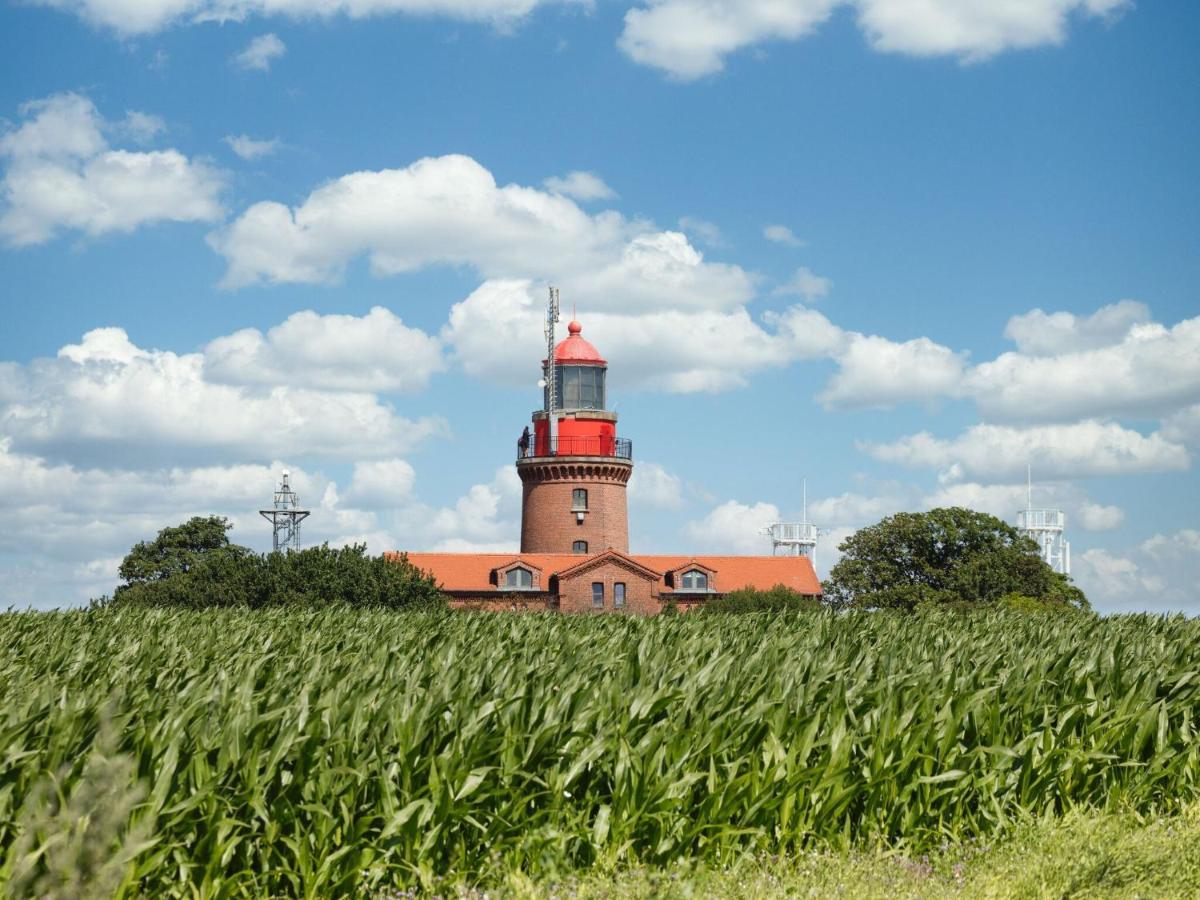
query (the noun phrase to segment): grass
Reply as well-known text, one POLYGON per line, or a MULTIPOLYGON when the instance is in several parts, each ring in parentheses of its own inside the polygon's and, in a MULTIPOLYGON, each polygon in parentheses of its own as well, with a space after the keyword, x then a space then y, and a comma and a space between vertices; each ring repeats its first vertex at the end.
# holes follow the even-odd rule
MULTIPOLYGON (((997 848, 988 866, 1000 866, 1025 835, 1062 822, 1064 839, 1113 820, 1112 860, 1095 866, 1121 872, 1119 831, 1136 815, 1190 823, 1182 833, 1140 828, 1147 848, 1194 838, 1194 804, 1200 796, 1200 621, 1180 618, 988 615, 918 616, 808 614, 642 618, 409 613, 349 609, 165 611, 132 609, 0 615, 0 884, 46 896, 82 896, 83 884, 106 885, 97 896, 147 895, 192 897, 380 895, 415 887, 443 890, 482 884, 517 891, 561 882, 574 891, 653 890, 665 870, 715 894, 731 876, 804 885, 814 878, 911 879, 920 891, 957 890, 944 873, 951 857, 983 843, 997 848)), ((957 860, 968 874, 986 870, 970 854, 957 860)))
POLYGON ((724 867, 682 862, 662 869, 635 869, 593 874, 557 882, 537 883, 516 875, 488 895, 493 898, 571 898, 575 900, 639 900, 653 898, 741 898, 747 900, 844 897, 859 900, 1002 900, 1088 900, 1131 900, 1152 898, 1190 900, 1200 895, 1200 806, 1194 806, 1177 816, 1145 819, 1132 813, 1100 813, 1081 809, 1050 821, 1022 824, 998 843, 953 845, 915 857, 897 852, 805 852, 790 856, 748 856, 724 867))

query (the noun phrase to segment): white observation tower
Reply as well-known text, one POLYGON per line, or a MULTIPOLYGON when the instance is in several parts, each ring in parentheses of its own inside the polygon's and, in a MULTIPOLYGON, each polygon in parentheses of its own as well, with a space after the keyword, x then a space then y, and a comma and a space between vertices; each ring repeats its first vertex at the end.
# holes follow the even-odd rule
POLYGON ((772 555, 777 556, 800 556, 815 561, 815 549, 819 532, 818 528, 807 520, 807 500, 806 479, 803 479, 803 504, 801 522, 779 522, 768 525, 765 531, 772 543, 772 555))
POLYGON ((1070 544, 1065 538, 1066 517, 1063 510, 1055 508, 1032 508, 1031 470, 1027 466, 1027 507, 1017 513, 1017 529, 1037 543, 1043 560, 1056 572, 1066 575, 1070 575, 1070 544))

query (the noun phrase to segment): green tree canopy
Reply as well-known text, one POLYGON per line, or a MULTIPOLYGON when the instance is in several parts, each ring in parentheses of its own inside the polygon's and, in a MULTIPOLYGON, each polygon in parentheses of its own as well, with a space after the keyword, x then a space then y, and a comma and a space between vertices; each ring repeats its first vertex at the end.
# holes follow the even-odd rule
POLYGON ((178 606, 197 608, 217 606, 243 606, 258 607, 289 604, 339 604, 394 607, 444 605, 445 600, 433 579, 410 564, 406 557, 367 556, 365 544, 335 548, 324 545, 295 552, 260 554, 228 541, 229 522, 220 516, 196 517, 180 525, 163 529, 153 541, 138 542, 124 559, 118 571, 123 580, 110 602, 127 605, 178 606))
POLYGON ((230 543, 227 532, 233 527, 224 516, 195 517, 180 525, 162 529, 153 541, 143 541, 136 544, 122 562, 118 570, 121 578, 129 585, 147 583, 189 573, 206 558, 215 555, 242 557, 251 554, 250 549, 230 543))
POLYGON ((843 554, 823 586, 826 602, 837 607, 913 609, 923 605, 992 604, 1011 594, 1062 607, 1089 608, 1085 595, 1067 577, 1053 571, 1040 557, 1036 543, 997 517, 953 506, 922 513, 898 513, 855 533, 839 546, 843 554))
POLYGON ((819 609, 820 605, 813 597, 804 595, 782 584, 777 584, 769 589, 741 588, 707 601, 700 607, 700 611, 707 614, 726 613, 802 611, 813 611, 819 609))

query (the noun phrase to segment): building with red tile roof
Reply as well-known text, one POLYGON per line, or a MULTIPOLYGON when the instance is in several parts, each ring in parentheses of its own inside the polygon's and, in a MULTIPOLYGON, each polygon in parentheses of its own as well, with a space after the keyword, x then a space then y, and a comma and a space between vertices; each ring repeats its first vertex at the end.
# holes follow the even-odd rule
POLYGON ((810 558, 803 556, 642 555, 629 553, 626 488, 633 466, 631 441, 617 436, 617 414, 606 409, 606 363, 596 348, 582 336, 582 326, 573 320, 567 338, 556 345, 543 362, 545 393, 543 409, 533 413, 533 432, 527 427, 518 442, 517 470, 523 487, 520 553, 408 553, 409 562, 433 576, 455 606, 499 610, 552 610, 564 612, 628 612, 653 615, 669 604, 681 609, 695 608, 715 597, 743 588, 766 590, 780 585, 812 598, 822 593, 810 558))

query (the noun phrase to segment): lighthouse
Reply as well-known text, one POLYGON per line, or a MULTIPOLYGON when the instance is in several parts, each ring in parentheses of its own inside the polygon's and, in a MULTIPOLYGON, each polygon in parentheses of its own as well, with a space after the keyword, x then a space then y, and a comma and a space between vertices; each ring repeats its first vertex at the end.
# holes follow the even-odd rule
POLYGON ((532 414, 532 433, 527 429, 518 443, 517 471, 523 486, 521 553, 555 553, 590 555, 611 549, 628 554, 627 485, 632 472, 632 442, 617 435, 617 414, 606 408, 607 363, 593 345, 582 336, 582 324, 571 321, 567 338, 553 347, 552 357, 543 361, 544 383, 543 407, 532 414))
POLYGON ((519 552, 413 552, 393 555, 430 574, 455 608, 487 610, 654 614, 668 608, 680 611, 699 608, 728 592, 742 589, 767 590, 781 584, 806 597, 819 597, 822 590, 809 556, 713 556, 705 554, 630 555, 628 543, 627 487, 633 468, 631 441, 617 433, 617 414, 607 408, 607 362, 583 335, 583 325, 572 320, 566 339, 559 342, 554 328, 559 319, 558 291, 551 287, 544 329, 543 401, 517 442, 516 468, 524 490, 519 552))

